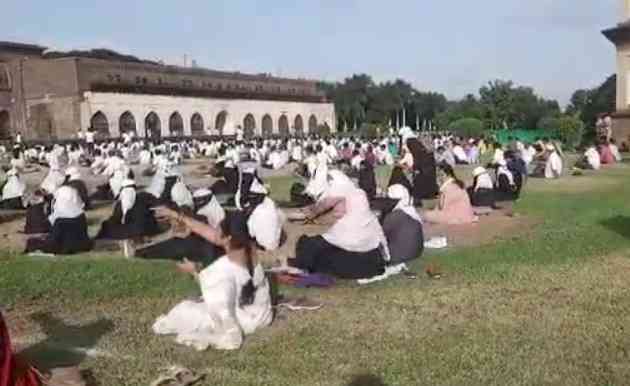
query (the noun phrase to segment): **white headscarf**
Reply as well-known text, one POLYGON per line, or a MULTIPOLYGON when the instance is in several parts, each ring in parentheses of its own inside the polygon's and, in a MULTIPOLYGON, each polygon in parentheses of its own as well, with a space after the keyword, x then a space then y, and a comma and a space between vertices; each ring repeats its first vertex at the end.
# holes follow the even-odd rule
POLYGON ((505 160, 502 160, 502 161, 498 163, 497 174, 497 180, 499 176, 504 175, 508 180, 510 186, 512 186, 515 184, 513 175, 511 171, 507 168, 507 164, 505 160))
POLYGON ((81 178, 81 174, 78 168, 73 166, 66 169, 65 174, 67 176, 68 176, 70 181, 80 180, 81 178))
POLYGON ((48 193, 54 195, 57 190, 65 181, 65 177, 58 168, 51 168, 49 172, 41 184, 40 187, 48 193))
POLYGON ((17 170, 14 168, 7 172, 7 181, 4 186, 2 190, 2 200, 6 200, 24 196, 23 195, 26 190, 26 186, 24 182, 20 179, 17 170))
POLYGON ((203 188, 195 191, 193 195, 194 198, 202 198, 207 197, 213 195, 209 202, 202 207, 198 209, 197 214, 203 216, 207 218, 208 224, 215 228, 217 228, 221 222, 225 217, 225 210, 221 206, 211 190, 203 188))
POLYGON ((171 197, 172 201, 180 207, 186 206, 190 207, 194 207, 193 195, 184 183, 179 179, 173 186, 171 190, 171 197))
POLYGON ((474 188, 475 192, 480 189, 494 189, 494 187, 492 179, 485 168, 481 167, 476 167, 473 172, 473 177, 477 178, 474 188))
POLYGON ((413 201, 410 196, 409 191, 404 186, 399 184, 396 184, 389 187, 387 194, 389 198, 399 200, 398 204, 395 206, 394 210, 398 209, 404 212, 412 218, 418 222, 422 223, 422 219, 413 205, 413 201))
POLYGON ((60 186, 55 193, 52 208, 52 212, 49 217, 49 221, 53 226, 57 219, 63 219, 67 218, 70 219, 78 217, 84 213, 84 204, 77 191, 73 188, 69 186, 60 186))
POLYGON ((127 212, 132 209, 135 204, 136 198, 135 180, 127 179, 122 182, 120 191, 119 196, 119 200, 121 204, 122 218, 122 223, 125 224, 125 217, 127 212))
POLYGON ((305 193, 312 197, 313 199, 318 200, 325 191, 328 185, 327 178, 328 180, 328 168, 326 164, 322 164, 317 166, 313 176, 305 189, 305 193))

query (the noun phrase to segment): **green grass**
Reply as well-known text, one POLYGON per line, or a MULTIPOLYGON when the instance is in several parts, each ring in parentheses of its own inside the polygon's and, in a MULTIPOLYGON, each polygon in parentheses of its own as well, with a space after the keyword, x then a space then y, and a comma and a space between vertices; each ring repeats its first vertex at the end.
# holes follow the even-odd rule
MULTIPOLYGON (((330 290, 282 291, 305 294, 325 302, 323 310, 311 313, 281 314, 272 327, 250 336, 240 351, 198 353, 174 344, 171 339, 152 335, 149 329, 156 317, 187 296, 197 294, 194 282, 174 273, 171 264, 125 260, 117 256, 81 256, 69 258, 41 259, 12 255, 0 257, 0 303, 11 306, 10 317, 30 356, 40 363, 51 363, 65 356, 93 371, 100 385, 147 385, 162 366, 178 364, 209 373, 204 385, 425 385, 432 384, 461 385, 551 384, 560 385, 626 385, 630 376, 630 335, 626 333, 630 320, 630 198, 630 167, 625 165, 580 177, 551 182, 532 179, 514 210, 531 224, 488 245, 474 248, 459 248, 440 253, 432 252, 412 266, 419 270, 425 260, 439 263, 446 275, 442 281, 396 278, 367 287, 345 282, 330 290), (63 349, 83 345, 94 346, 115 356, 105 358, 73 358, 63 349), (96 328, 107 323, 111 328, 96 328)), ((271 179, 273 198, 285 198, 291 185, 288 178, 271 179)))

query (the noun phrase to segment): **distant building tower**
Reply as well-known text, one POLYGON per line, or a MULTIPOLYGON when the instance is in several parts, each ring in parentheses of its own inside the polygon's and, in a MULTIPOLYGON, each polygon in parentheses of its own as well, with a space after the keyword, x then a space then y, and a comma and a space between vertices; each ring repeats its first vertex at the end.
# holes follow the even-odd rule
POLYGON ((624 142, 630 146, 630 0, 622 0, 622 12, 621 19, 615 27, 603 31, 603 34, 616 46, 617 52, 616 56, 617 68, 617 82, 616 111, 612 113, 613 123, 613 136, 620 144, 624 142))

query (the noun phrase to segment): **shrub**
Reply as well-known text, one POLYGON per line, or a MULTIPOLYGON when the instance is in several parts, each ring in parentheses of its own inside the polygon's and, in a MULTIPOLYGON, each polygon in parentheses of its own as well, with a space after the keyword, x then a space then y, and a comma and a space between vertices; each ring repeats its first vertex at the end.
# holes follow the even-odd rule
POLYGON ((574 148, 578 146, 581 142, 585 127, 583 122, 575 116, 571 115, 567 115, 559 118, 558 121, 557 132, 557 136, 561 139, 563 143, 569 147, 574 148))
POLYGON ((461 136, 474 137, 483 135, 484 131, 484 126, 482 121, 478 119, 474 118, 463 118, 452 122, 449 126, 449 130, 461 136))

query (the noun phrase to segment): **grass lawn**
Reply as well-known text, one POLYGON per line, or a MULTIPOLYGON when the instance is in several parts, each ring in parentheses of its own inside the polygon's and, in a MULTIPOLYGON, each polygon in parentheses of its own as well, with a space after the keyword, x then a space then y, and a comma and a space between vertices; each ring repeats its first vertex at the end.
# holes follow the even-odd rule
MULTIPOLYGON (((322 310, 309 313, 282 313, 272 326, 248 338, 243 348, 235 352, 208 351, 201 354, 175 344, 170 338, 154 336, 149 329, 155 319, 185 297, 199 294, 194 282, 174 272, 172 264, 126 260, 117 256, 99 256, 45 259, 11 255, 0 256, 0 304, 8 305, 10 326, 26 356, 48 366, 80 363, 80 368, 91 369, 100 386, 148 385, 162 367, 177 364, 209 373, 203 385, 518 385, 624 385, 630 376, 630 264, 630 166, 622 165, 596 173, 554 181, 531 180, 515 209, 519 215, 535 219, 535 225, 508 235, 489 245, 430 252, 412 265, 417 271, 428 261, 439 264, 446 275, 440 280, 396 278, 366 287, 344 282, 330 290, 281 290, 288 293, 305 293, 326 303, 322 310), (75 348, 93 348, 90 356, 75 348)), ((272 179, 274 198, 285 198, 289 188, 288 178, 272 179)))

